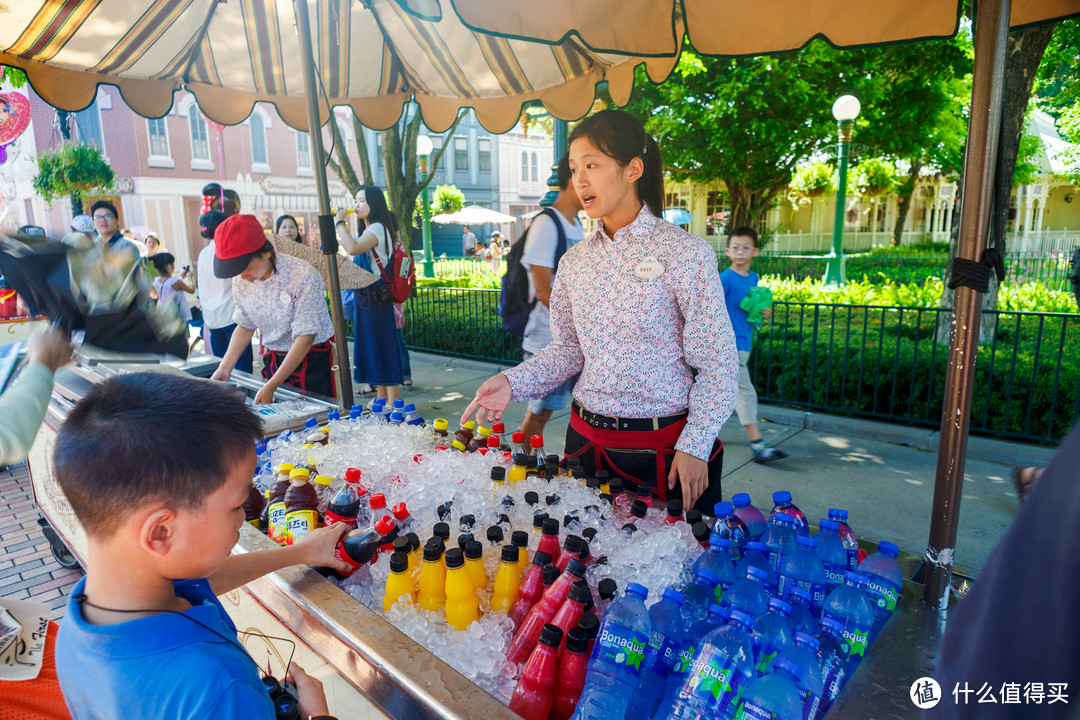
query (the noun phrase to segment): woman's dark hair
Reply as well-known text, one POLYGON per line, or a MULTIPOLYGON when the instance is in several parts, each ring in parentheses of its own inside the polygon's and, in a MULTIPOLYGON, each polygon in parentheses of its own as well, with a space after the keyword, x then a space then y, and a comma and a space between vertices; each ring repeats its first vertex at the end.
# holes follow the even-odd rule
POLYGON ((175 264, 175 258, 171 253, 165 252, 157 253, 150 257, 150 259, 158 273, 161 274, 165 273, 168 266, 174 264, 175 264))
POLYGON ((266 253, 270 253, 268 259, 272 268, 272 272, 276 272, 276 251, 274 246, 268 239, 259 250, 254 253, 257 255, 262 255, 266 253))
POLYGON ((659 145, 644 129, 640 121, 629 113, 619 110, 604 110, 581 121, 570 135, 568 146, 578 139, 586 139, 601 152, 615 160, 623 168, 635 157, 641 158, 644 165, 643 175, 636 181, 638 199, 645 203, 655 216, 660 217, 664 208, 663 164, 659 145))
POLYGON ((380 223, 387 229, 390 237, 391 245, 396 242, 396 228, 397 224, 387 205, 383 191, 379 187, 367 186, 363 188, 366 202, 370 209, 366 219, 359 219, 358 226, 358 232, 361 236, 369 224, 380 223))
POLYGON ((286 220, 291 220, 297 229, 297 236, 294 241, 303 244, 304 240, 302 233, 300 231, 299 225, 294 217, 285 213, 276 219, 275 226, 275 235, 278 235, 280 230, 281 224, 286 220))

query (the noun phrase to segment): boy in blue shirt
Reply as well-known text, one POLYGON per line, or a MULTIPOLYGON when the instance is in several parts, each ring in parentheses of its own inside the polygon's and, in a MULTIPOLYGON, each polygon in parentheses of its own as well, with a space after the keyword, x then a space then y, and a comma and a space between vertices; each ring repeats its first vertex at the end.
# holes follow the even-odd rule
MULTIPOLYGON (((233 388, 199 379, 155 373, 118 376, 97 385, 74 408, 58 434, 54 458, 56 478, 88 536, 87 575, 75 585, 57 638, 56 663, 61 687, 73 718, 275 718, 275 711, 256 664, 239 643, 235 627, 216 597, 276 570, 299 563, 348 569, 332 555, 335 544, 347 528, 344 524, 311 532, 294 546, 230 556, 246 518, 243 507, 251 488, 256 459, 253 441, 263 435, 259 421, 233 388)), ((321 683, 294 664, 288 668, 288 679, 297 689, 301 717, 327 717, 328 707, 321 683)))
POLYGON ((735 409, 740 422, 748 434, 754 461, 760 463, 766 463, 785 458, 787 454, 765 442, 758 426, 758 411, 757 394, 751 380, 747 365, 751 350, 753 329, 746 312, 739 306, 751 289, 759 284, 759 276, 750 270, 752 259, 760 253, 758 234, 753 228, 744 226, 733 229, 728 238, 725 252, 732 265, 721 273, 720 278, 724 291, 726 305, 735 335, 739 361, 739 392, 735 409))

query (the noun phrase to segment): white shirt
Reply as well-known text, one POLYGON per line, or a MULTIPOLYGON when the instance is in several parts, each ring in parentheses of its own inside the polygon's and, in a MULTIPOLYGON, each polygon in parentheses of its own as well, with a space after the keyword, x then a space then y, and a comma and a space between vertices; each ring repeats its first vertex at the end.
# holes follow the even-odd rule
MULTIPOLYGON (((392 269, 388 266, 389 258, 388 250, 392 251, 392 243, 390 238, 382 223, 375 222, 368 225, 365 230, 364 234, 371 232, 379 241, 373 249, 377 254, 379 259, 390 274, 392 269)), ((379 271, 373 260, 372 271, 374 274, 379 275, 379 271)))
POLYGON ((158 296, 158 303, 160 307, 172 303, 177 303, 181 318, 186 321, 191 321, 192 317, 190 309, 183 291, 178 290, 174 285, 181 280, 176 277, 161 278, 163 277, 155 278, 153 284, 158 296))
MULTIPOLYGON (((556 225, 548 215, 543 213, 535 217, 527 232, 521 264, 528 271, 534 265, 550 268, 554 268, 558 237, 556 225)), ((551 341, 549 307, 540 302, 536 302, 531 313, 524 332, 522 347, 527 352, 536 353, 551 341)), ((566 251, 584 238, 584 231, 576 216, 571 223, 559 210, 554 211, 562 226, 566 237, 566 251)), ((529 297, 532 301, 536 296, 531 271, 529 277, 529 297)))
POLYGON ((466 250, 471 249, 476 247, 477 239, 474 233, 473 234, 471 231, 463 234, 463 249, 466 250))
POLYGON ((205 324, 209 329, 218 329, 226 327, 234 323, 235 305, 232 292, 232 279, 219 279, 214 273, 214 242, 212 241, 198 254, 197 265, 197 275, 198 291, 205 324))

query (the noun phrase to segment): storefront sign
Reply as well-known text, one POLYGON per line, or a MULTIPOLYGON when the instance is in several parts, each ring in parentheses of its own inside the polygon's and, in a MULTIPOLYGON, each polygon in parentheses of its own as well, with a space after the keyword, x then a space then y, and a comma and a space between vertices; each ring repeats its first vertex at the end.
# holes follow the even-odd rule
POLYGON ((114 181, 113 190, 118 194, 130 194, 134 192, 134 182, 132 178, 126 177, 117 177, 114 181))
MULTIPOLYGON (((317 186, 314 178, 298 178, 270 176, 262 179, 259 184, 264 193, 278 195, 283 194, 306 195, 317 195, 317 186)), ((331 196, 349 195, 346 186, 338 180, 329 180, 328 185, 331 196)))

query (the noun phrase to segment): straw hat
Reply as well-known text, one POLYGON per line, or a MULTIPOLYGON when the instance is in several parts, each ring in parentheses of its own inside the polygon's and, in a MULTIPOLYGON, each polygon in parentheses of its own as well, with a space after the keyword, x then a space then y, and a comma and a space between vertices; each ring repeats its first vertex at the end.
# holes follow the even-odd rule
MULTIPOLYGON (((330 283, 326 260, 321 250, 294 241, 279 241, 273 234, 269 234, 269 239, 279 254, 289 255, 303 260, 311 264, 322 276, 326 288, 330 289, 330 283)), ((379 280, 378 276, 358 266, 350 258, 337 254, 339 280, 341 289, 360 289, 370 286, 379 280)))

